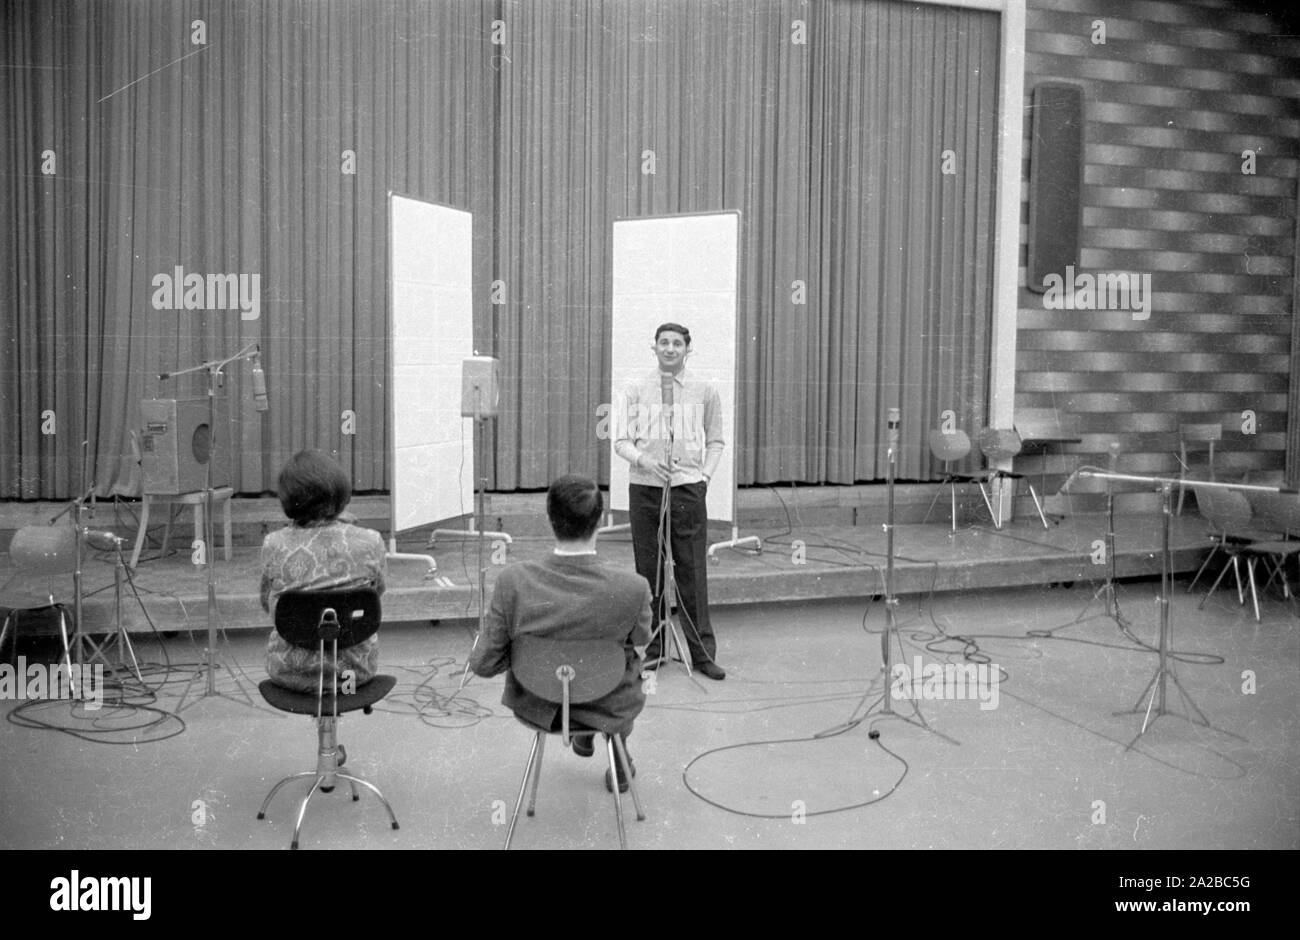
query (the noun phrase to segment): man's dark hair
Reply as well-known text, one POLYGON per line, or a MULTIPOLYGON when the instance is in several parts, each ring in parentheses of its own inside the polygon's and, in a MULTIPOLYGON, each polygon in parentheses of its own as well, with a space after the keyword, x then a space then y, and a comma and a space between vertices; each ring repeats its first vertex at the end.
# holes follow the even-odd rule
POLYGON ((685 327, 679 324, 670 322, 662 324, 656 329, 655 336, 655 342, 657 342, 661 334, 666 331, 671 331, 676 332, 682 335, 686 345, 689 347, 691 343, 690 331, 685 327))
POLYGON ((351 486, 348 476, 334 460, 322 452, 314 450, 303 450, 291 457, 281 470, 278 479, 278 495, 283 511, 295 525, 304 526, 335 519, 350 502, 351 486))
POLYGON ((547 514, 556 539, 563 541, 577 541, 589 539, 598 527, 604 507, 602 494, 593 480, 579 475, 565 475, 552 482, 547 491, 547 514))

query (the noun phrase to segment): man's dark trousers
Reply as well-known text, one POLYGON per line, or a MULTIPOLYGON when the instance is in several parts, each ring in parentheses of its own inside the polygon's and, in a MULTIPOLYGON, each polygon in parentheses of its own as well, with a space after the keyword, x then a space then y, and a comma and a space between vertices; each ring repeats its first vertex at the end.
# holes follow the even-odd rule
MULTIPOLYGON (((671 487, 671 542, 679 610, 678 623, 687 643, 693 664, 715 661, 716 644, 709 617, 707 578, 707 529, 706 484, 701 482, 671 487)), ((664 577, 656 569, 659 553, 659 522, 663 491, 662 487, 631 484, 629 490, 629 512, 637 572, 649 582, 653 593, 652 608, 654 615, 652 629, 656 629, 663 619, 664 603, 664 577)), ((659 649, 669 650, 668 639, 660 634, 647 649, 647 660, 659 657, 659 649)))

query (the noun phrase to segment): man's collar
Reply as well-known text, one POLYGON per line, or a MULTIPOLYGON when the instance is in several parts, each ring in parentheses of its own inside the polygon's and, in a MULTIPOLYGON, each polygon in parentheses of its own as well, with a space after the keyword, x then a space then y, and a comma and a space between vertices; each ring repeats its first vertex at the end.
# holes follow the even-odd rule
MULTIPOLYGON (((672 376, 676 384, 680 384, 684 386, 687 371, 687 367, 683 365, 682 369, 672 376)), ((657 367, 656 372, 659 376, 670 374, 657 367)))

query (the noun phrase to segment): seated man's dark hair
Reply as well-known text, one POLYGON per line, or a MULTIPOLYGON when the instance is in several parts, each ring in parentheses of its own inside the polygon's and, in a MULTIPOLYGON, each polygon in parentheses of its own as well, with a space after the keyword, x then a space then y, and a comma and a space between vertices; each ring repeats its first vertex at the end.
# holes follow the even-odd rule
POLYGON ((315 450, 303 450, 291 457, 281 470, 278 479, 278 495, 283 511, 294 524, 301 526, 332 520, 340 514, 351 499, 351 486, 349 478, 340 466, 326 454, 315 450))
POLYGON ((598 527, 604 507, 602 494, 593 480, 579 475, 566 475, 558 478, 550 484, 547 494, 547 513, 555 537, 562 541, 579 541, 589 539, 598 527))

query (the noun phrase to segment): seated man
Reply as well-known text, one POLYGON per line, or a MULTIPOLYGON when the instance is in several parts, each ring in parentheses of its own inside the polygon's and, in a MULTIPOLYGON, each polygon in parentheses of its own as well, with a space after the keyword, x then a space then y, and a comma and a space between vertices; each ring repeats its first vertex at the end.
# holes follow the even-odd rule
MULTIPOLYGON (((485 620, 484 631, 470 657, 470 667, 478 676, 489 677, 507 671, 502 702, 527 724, 554 731, 561 730, 561 705, 540 699, 525 690, 509 671, 512 638, 523 635, 572 640, 608 638, 622 643, 626 652, 626 669, 620 685, 606 697, 570 708, 570 727, 592 731, 573 739, 573 751, 589 758, 594 752, 594 732, 619 733, 625 742, 646 701, 641 686, 641 658, 637 648, 650 642, 650 587, 642 576, 605 567, 596 558, 596 532, 604 506, 601 493, 592 480, 570 474, 553 481, 547 492, 547 512, 556 541, 554 552, 543 560, 510 565, 499 575, 485 620)), ((619 792, 629 789, 620 765, 619 792)), ((612 793, 613 781, 606 771, 606 786, 612 793)))

